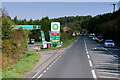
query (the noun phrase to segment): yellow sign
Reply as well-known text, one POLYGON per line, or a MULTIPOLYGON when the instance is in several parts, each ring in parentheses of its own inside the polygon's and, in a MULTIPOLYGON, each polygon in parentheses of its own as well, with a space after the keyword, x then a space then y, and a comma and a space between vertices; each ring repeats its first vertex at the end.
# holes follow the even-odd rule
POLYGON ((51 40, 54 42, 58 42, 60 40, 51 40))

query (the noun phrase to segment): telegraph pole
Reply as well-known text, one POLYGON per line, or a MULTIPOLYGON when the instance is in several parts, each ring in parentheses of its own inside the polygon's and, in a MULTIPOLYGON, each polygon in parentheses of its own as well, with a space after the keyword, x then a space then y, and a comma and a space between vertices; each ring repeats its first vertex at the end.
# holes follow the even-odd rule
POLYGON ((116 4, 114 3, 110 5, 113 5, 113 12, 115 12, 115 8, 116 4))

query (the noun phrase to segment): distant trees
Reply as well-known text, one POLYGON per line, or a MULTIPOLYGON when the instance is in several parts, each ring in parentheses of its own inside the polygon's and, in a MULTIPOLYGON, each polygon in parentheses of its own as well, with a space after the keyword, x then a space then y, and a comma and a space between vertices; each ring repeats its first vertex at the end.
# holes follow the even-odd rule
MULTIPOLYGON (((50 17, 43 17, 40 21, 39 19, 35 20, 30 19, 30 20, 27 21, 26 19, 20 20, 17 19, 17 15, 12 21, 17 25, 41 25, 41 29, 44 31, 46 40, 49 41, 49 30, 51 30, 51 22, 60 22, 61 26, 62 33, 63 32, 62 28, 65 26, 69 27, 71 30, 69 30, 69 32, 72 31, 71 32, 78 31, 76 32, 81 32, 82 34, 82 31, 87 27, 85 25, 87 24, 87 20, 91 19, 93 17, 89 16, 77 16, 73 17, 75 16, 65 17, 67 16, 58 18, 50 19, 48 18, 50 17)), ((36 39, 34 40, 39 41, 39 37, 41 36, 40 30, 32 30, 30 31, 31 33, 29 36, 30 39, 36 39)), ((72 33, 68 33, 70 34, 72 33)))
POLYGON ((117 11, 113 13, 108 13, 103 15, 99 15, 94 17, 87 21, 87 26, 86 24, 87 29, 89 32, 90 33, 96 33, 97 35, 102 34, 103 35, 105 39, 112 39, 117 42, 119 39, 120 41, 120 38, 118 34, 120 34, 120 23, 119 25, 120 21, 119 23, 120 19, 120 10, 118 11, 117 11))
POLYGON ((10 39, 11 30, 10 25, 10 23, 9 23, 7 18, 2 18, 2 38, 3 40, 10 39))
POLYGON ((45 38, 48 42, 50 40, 49 33, 49 32, 51 29, 51 20, 47 17, 43 17, 40 22, 41 28, 44 32, 45 36, 45 38))

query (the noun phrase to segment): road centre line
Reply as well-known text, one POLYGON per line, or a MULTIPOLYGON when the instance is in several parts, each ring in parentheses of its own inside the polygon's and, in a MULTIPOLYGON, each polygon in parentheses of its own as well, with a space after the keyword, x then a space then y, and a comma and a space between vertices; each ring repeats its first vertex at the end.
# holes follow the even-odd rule
MULTIPOLYGON (((43 73, 47 72, 45 71, 47 70, 51 67, 53 66, 51 65, 55 65, 54 64, 62 55, 66 53, 66 51, 70 49, 73 45, 73 43, 64 51, 62 51, 62 54, 61 54, 49 65, 50 66, 46 68, 46 69, 43 73), (63 53, 63 52, 64 52, 65 53, 63 53)), ((34 78, 42 71, 40 71, 36 73, 32 78, 34 78)), ((43 74, 40 74, 42 75, 38 76, 39 79, 43 74)), ((76 40, 74 43, 76 43, 78 41, 76 40)))
POLYGON ((89 54, 88 56, 87 54, 88 58, 89 60, 90 58, 89 54))
POLYGON ((44 70, 44 74, 46 71, 47 70, 44 70))
POLYGON ((92 70, 92 72, 93 78, 97 78, 96 74, 94 70, 92 70))
MULTIPOLYGON (((90 58, 90 57, 88 53, 89 53, 87 47, 86 40, 85 42, 86 37, 84 40, 86 53, 87 53, 88 58, 89 60, 90 58)), ((95 71, 96 70, 91 70, 93 78, 94 78, 94 80, 98 79, 97 78, 95 71)), ((92 68, 93 66, 92 62, 90 59, 89 61, 89 63, 92 68)))
POLYGON ((50 68, 52 65, 49 65, 50 68))
POLYGON ((88 51, 85 52, 88 54, 88 51))
POLYGON ((47 71, 49 68, 48 66, 47 71))
POLYGON ((91 60, 89 60, 89 63, 92 68, 93 66, 91 60))
MULTIPOLYGON (((53 63, 52 61, 52 65, 51 63, 48 68, 45 70, 48 70, 51 66, 52 68, 52 66, 63 54, 67 52, 66 51, 72 47, 74 45, 72 44, 64 51, 62 51, 62 55, 61 53, 54 61, 53 63), (63 53, 63 52, 64 52, 64 53, 63 53)), ((40 71, 36 73, 32 78, 34 78, 42 71, 40 71)), ((37 78, 39 78, 44 74, 42 74, 37 78)), ((76 42, 77 42, 77 41, 76 40, 76 42)), ((46 72, 47 71, 45 71, 45 72, 46 72)))

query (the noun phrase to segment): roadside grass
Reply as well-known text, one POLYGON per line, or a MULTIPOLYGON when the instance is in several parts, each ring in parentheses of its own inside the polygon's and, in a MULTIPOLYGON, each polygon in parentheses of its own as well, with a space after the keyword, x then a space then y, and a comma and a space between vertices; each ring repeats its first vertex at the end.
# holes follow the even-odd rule
POLYGON ((77 36, 73 38, 72 39, 63 41, 63 45, 61 47, 57 47, 51 46, 51 48, 45 49, 41 49, 40 51, 53 50, 64 48, 68 47, 70 44, 79 38, 79 36, 77 36))
POLYGON ((31 71, 35 65, 35 63, 37 63, 40 57, 40 54, 33 51, 26 51, 24 52, 27 56, 22 59, 15 64, 11 67, 9 67, 6 69, 2 71, 2 78, 24 78, 24 73, 27 72, 31 71))
POLYGON ((42 44, 42 42, 36 42, 33 44, 42 44))

